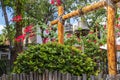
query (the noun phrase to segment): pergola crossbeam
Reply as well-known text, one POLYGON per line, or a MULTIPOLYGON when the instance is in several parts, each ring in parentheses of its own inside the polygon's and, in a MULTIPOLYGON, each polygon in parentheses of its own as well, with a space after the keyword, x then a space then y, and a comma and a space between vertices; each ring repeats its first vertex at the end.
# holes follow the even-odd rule
MULTIPOLYGON (((86 14, 87 13, 101 8, 102 7, 107 6, 107 2, 103 0, 104 1, 100 1, 90 5, 84 7, 71 12, 62 16, 62 19, 65 20, 70 18, 73 17, 80 15, 86 14)), ((51 25, 54 25, 58 23, 58 19, 51 21, 51 25)), ((114 0, 113 1, 115 4, 120 1, 118 0, 114 0)))

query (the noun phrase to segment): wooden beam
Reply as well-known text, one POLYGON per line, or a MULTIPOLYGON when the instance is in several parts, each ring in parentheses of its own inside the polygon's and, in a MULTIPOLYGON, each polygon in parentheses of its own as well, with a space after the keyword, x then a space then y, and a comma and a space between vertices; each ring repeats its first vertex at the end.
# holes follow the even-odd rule
MULTIPOLYGON (((64 25, 62 21, 62 20, 59 19, 58 24, 58 43, 63 44, 64 44, 64 26, 62 25, 64 25)), ((61 17, 64 13, 64 9, 62 5, 61 5, 59 6, 58 7, 58 14, 59 18, 63 18, 61 17)))
MULTIPOLYGON (((86 6, 80 9, 78 9, 67 14, 62 16, 62 19, 65 20, 69 18, 74 17, 80 15, 86 14, 87 13, 98 9, 103 7, 107 5, 106 1, 100 1, 98 2, 97 2, 93 4, 86 6)), ((54 25, 58 23, 58 20, 53 20, 55 21, 51 21, 51 25, 54 25)), ((115 3, 119 2, 119 0, 111 0, 115 3)))
POLYGON ((114 7, 108 4, 107 11, 107 20, 108 18, 107 22, 107 26, 108 30, 107 35, 107 49, 108 61, 108 65, 109 75, 111 76, 115 76, 117 73, 117 69, 116 56, 116 51, 115 44, 116 46, 115 41, 115 28, 114 30, 115 22, 115 15, 116 11, 114 7))

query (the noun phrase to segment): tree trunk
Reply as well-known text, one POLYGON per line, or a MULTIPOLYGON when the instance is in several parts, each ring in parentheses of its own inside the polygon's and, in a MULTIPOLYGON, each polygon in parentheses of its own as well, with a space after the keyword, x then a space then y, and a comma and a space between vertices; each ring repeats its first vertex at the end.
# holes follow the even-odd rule
MULTIPOLYGON (((14 59, 15 61, 16 58, 18 53, 22 52, 23 50, 23 42, 16 42, 15 40, 14 48, 15 46, 14 50, 15 48, 14 59)), ((22 31, 23 23, 21 22, 16 22, 16 26, 15 27, 16 31, 15 38, 16 38, 21 35, 22 35, 22 31)), ((22 7, 21 9, 22 5, 23 4, 19 1, 21 0, 16 0, 15 5, 16 3, 16 14, 18 15, 22 15, 22 7)))
POLYGON ((1 4, 3 13, 4 15, 6 26, 9 27, 8 16, 7 17, 6 6, 4 4, 3 0, 1 0, 1 4))

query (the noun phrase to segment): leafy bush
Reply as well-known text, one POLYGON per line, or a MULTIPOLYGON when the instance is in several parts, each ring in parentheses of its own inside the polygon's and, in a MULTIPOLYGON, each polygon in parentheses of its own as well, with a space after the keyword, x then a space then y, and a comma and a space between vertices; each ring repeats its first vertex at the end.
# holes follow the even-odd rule
POLYGON ((84 73, 91 74, 94 72, 95 63, 94 63, 92 59, 88 57, 80 51, 77 49, 73 47, 63 45, 55 43, 47 43, 49 44, 45 44, 39 45, 31 46, 25 51, 17 57, 17 59, 15 63, 14 71, 12 72, 19 73, 23 73, 21 72, 28 73, 32 71, 41 73, 45 70, 48 69, 50 71, 54 71, 56 70, 64 73, 67 72, 71 73, 75 75, 80 75, 84 73))

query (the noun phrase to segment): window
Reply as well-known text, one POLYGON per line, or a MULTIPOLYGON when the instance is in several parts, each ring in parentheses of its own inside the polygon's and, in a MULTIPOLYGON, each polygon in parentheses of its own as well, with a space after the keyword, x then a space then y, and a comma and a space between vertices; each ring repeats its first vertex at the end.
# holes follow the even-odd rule
POLYGON ((8 54, 1 54, 1 59, 8 59, 8 54))

